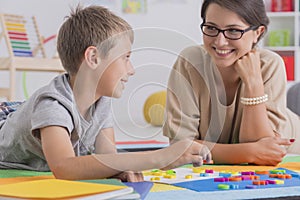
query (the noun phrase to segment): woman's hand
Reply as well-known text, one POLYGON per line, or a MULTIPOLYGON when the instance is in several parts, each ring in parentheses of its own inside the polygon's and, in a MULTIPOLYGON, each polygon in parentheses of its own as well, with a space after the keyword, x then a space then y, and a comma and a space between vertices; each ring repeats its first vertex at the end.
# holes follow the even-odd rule
POLYGON ((252 159, 252 163, 259 165, 270 165, 274 166, 280 163, 287 152, 287 146, 291 145, 293 143, 289 140, 291 139, 281 138, 277 136, 273 136, 275 137, 266 137, 261 139, 254 143, 253 150, 251 155, 252 159))
POLYGON ((168 147, 162 156, 166 156, 170 158, 171 157, 173 157, 173 159, 171 163, 170 163, 165 167, 163 167, 164 170, 168 169, 172 169, 180 166, 186 164, 193 164, 193 166, 198 166, 203 165, 203 161, 210 162, 212 158, 210 151, 207 146, 204 145, 193 141, 188 139, 184 139, 177 142, 168 147))
POLYGON ((262 85, 263 82, 261 73, 261 69, 260 56, 258 51, 254 49, 242 57, 238 60, 236 62, 234 65, 234 67, 236 71, 239 75, 241 79, 246 85, 250 85, 259 83, 262 85))

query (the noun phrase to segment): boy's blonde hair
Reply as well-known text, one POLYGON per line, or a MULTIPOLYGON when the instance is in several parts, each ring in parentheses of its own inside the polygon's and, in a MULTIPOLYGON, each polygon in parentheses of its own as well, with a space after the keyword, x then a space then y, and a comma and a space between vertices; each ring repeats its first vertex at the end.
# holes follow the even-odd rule
POLYGON ((61 60, 62 64, 67 72, 72 75, 76 74, 84 58, 84 53, 88 46, 94 46, 98 48, 102 57, 104 57, 108 54, 109 50, 115 46, 117 41, 113 36, 124 32, 133 43, 133 35, 132 28, 126 21, 112 13, 112 12, 105 8, 100 6, 91 6, 84 8, 79 6, 74 10, 72 11, 70 15, 61 27, 58 34, 57 43, 57 48, 59 56, 61 60))

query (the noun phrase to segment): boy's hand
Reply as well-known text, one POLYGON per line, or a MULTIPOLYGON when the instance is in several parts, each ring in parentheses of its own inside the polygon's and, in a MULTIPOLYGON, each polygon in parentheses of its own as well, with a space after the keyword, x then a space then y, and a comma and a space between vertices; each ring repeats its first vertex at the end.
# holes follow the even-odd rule
POLYGON ((162 169, 164 169, 164 170, 168 169, 172 169, 180 166, 186 164, 190 164, 191 162, 194 166, 198 166, 203 165, 203 161, 210 162, 212 157, 210 152, 207 146, 198 143, 188 139, 184 139, 175 143, 169 147, 172 152, 172 154, 167 156, 174 156, 178 155, 178 156, 174 158, 174 161, 162 169))
POLYGON ((144 178, 142 173, 141 172, 125 171, 126 172, 122 172, 110 178, 115 178, 119 179, 123 182, 140 182, 144 181, 144 178))

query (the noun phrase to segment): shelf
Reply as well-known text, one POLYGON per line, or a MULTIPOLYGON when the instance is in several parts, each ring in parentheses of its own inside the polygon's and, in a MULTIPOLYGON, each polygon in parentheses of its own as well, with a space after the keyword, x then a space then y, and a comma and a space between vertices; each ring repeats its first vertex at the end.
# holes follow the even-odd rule
MULTIPOLYGON (((277 53, 282 57, 286 67, 288 84, 290 84, 296 81, 300 81, 300 57, 300 21, 299 0, 292 0, 293 7, 293 11, 272 12, 272 4, 273 0, 264 0, 266 5, 267 12, 270 22, 267 33, 263 39, 262 43, 264 48, 271 50, 277 53), (269 44, 275 44, 273 46, 269 46, 269 44), (276 45, 281 45, 279 46, 274 46, 276 45), (272 37, 270 40, 270 36, 272 37), (289 43, 287 42, 289 39, 289 43)), ((287 0, 281 0, 283 6, 283 3, 288 3, 287 0)))
POLYGON ((268 12, 267 14, 268 16, 273 18, 274 17, 293 17, 298 16, 298 13, 296 12, 268 12))
POLYGON ((288 46, 284 47, 278 46, 264 46, 264 48, 274 51, 296 51, 300 48, 299 47, 293 46, 288 46))

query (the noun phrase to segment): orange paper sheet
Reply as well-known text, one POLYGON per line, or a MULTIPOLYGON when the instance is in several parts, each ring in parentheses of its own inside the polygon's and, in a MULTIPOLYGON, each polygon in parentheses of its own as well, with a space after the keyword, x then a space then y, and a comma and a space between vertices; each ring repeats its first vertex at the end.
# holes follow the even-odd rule
POLYGON ((120 186, 101 184, 96 184, 83 182, 71 181, 56 179, 46 179, 44 180, 27 181, 18 183, 2 185, 0 187, 0 195, 5 196, 23 198, 31 198, 42 199, 40 198, 49 199, 57 199, 75 197, 109 192, 126 188, 126 186, 120 186))
POLYGON ((17 183, 27 181, 41 180, 48 179, 52 179, 56 178, 52 175, 48 175, 50 176, 38 176, 24 177, 20 177, 4 178, 0 178, 0 185, 15 183, 17 183))

